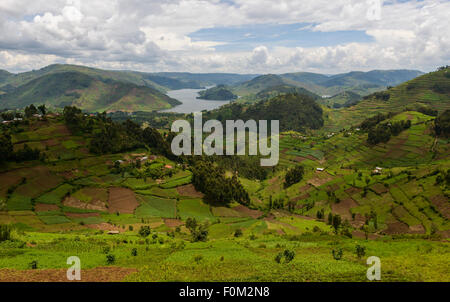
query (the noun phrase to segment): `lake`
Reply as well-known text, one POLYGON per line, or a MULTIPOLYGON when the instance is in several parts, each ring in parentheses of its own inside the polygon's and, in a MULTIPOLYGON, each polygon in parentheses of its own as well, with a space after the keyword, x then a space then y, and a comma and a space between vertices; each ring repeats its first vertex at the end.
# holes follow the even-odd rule
POLYGON ((167 96, 178 100, 183 103, 170 109, 161 110, 160 112, 190 113, 195 112, 199 112, 203 110, 210 110, 215 109, 221 106, 230 102, 230 100, 226 101, 220 101, 208 100, 196 99, 198 92, 205 89, 181 89, 177 90, 172 90, 167 92, 167 96))

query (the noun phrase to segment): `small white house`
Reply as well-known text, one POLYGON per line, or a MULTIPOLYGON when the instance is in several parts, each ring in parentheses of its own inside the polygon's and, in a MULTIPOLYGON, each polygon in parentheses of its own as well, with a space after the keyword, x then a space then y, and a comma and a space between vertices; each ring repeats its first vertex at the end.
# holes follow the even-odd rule
POLYGON ((326 169, 324 168, 319 167, 315 169, 317 170, 315 171, 323 171, 326 169))

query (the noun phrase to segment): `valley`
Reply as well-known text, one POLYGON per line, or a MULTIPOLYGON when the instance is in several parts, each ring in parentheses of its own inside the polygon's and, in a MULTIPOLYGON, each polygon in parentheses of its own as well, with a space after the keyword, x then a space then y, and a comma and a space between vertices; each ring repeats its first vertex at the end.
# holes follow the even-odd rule
MULTIPOLYGON (((2 111, 0 173, 0 281, 66 281, 67 256, 78 256, 82 262, 84 280, 113 281, 366 281, 366 258, 373 255, 382 259, 383 281, 449 281, 450 149, 449 133, 450 81, 449 67, 393 84, 390 88, 372 91, 354 103, 336 109, 321 97, 321 93, 338 92, 345 88, 323 90, 290 85, 308 76, 310 88, 326 80, 319 75, 301 74, 257 76, 251 80, 225 75, 208 83, 198 75, 170 74, 185 91, 161 88, 171 81, 147 77, 143 86, 143 74, 114 72, 97 77, 94 70, 77 67, 82 73, 47 73, 38 76, 34 73, 21 75, 26 84, 7 89, 7 97, 0 97, 3 108, 13 105, 12 100, 21 100, 16 109, 2 111), (169 131, 174 119, 192 120, 194 111, 204 110, 204 119, 280 120, 280 160, 276 167, 260 167, 260 156, 174 156, 169 146, 174 134, 169 131), (240 99, 221 106, 222 102, 196 99, 200 86, 208 84, 219 85, 224 81, 240 99), (88 103, 88 91, 97 91, 97 85, 106 85, 114 97, 103 102, 101 98, 88 103), (166 103, 147 98, 131 98, 129 93, 135 89, 144 94, 153 94, 166 103), (56 79, 81 94, 78 98, 68 95, 64 85, 49 85, 56 79), (155 112, 175 104, 182 92, 189 100, 163 113, 155 112), (118 84, 126 76, 130 90, 118 84), (119 90, 125 92, 121 98, 117 97, 119 90)), ((347 76, 327 78, 329 88, 356 80, 347 76)), ((6 73, 6 85, 17 85, 19 79, 6 73)))

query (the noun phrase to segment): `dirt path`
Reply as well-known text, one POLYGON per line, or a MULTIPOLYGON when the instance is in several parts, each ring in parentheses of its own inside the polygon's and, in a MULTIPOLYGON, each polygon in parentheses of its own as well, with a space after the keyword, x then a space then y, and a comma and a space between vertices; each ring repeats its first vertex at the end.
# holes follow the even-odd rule
POLYGON ((134 268, 106 267, 99 267, 97 268, 81 270, 81 281, 69 281, 67 278, 67 269, 50 269, 24 270, 4 269, 0 269, 0 282, 116 282, 121 281, 128 275, 138 271, 134 268))

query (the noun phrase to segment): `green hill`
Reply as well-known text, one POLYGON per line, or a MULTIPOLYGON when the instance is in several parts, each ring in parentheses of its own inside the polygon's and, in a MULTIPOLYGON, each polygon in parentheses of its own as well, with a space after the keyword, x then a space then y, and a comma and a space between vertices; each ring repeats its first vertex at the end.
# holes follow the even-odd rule
POLYGON ((291 130, 300 131, 307 128, 318 129, 323 125, 322 110, 317 104, 314 99, 306 95, 296 94, 283 94, 270 99, 251 104, 231 103, 223 106, 216 110, 210 111, 205 114, 205 119, 216 119, 223 122, 226 120, 236 120, 240 119, 245 120, 279 120, 280 124, 280 131, 286 131, 291 130))
POLYGON ((204 90, 199 92, 199 97, 196 98, 198 99, 213 100, 232 100, 237 98, 237 96, 231 92, 229 88, 224 85, 219 85, 206 90, 204 90))
POLYGON ((262 90, 256 94, 256 98, 261 99, 268 99, 274 97, 278 95, 294 93, 305 95, 306 95, 314 99, 318 99, 321 97, 311 92, 306 89, 300 87, 296 87, 289 85, 280 85, 278 86, 269 87, 267 88, 262 90))
POLYGON ((0 70, 0 86, 2 82, 3 82, 8 78, 13 75, 14 74, 12 74, 5 70, 0 70))
POLYGON ((273 87, 286 85, 305 89, 321 96, 329 95, 334 96, 344 92, 353 93, 352 95, 348 94, 339 95, 340 102, 336 102, 340 104, 354 101, 354 94, 363 96, 375 92, 383 90, 388 86, 393 86, 412 79, 424 73, 413 70, 375 70, 367 72, 352 72, 328 76, 321 74, 305 72, 291 73, 276 75, 262 75, 244 83, 239 84, 234 87, 234 92, 249 99, 254 98, 254 95, 262 91, 266 91, 273 87))
POLYGON ((354 92, 350 91, 344 91, 342 92, 327 98, 321 98, 318 102, 325 105, 335 108, 348 107, 355 104, 361 100, 362 100, 362 97, 358 94, 354 92))
POLYGON ((398 112, 408 109, 413 109, 425 106, 439 111, 440 112, 450 108, 450 92, 448 87, 450 87, 450 72, 448 68, 433 72, 428 73, 394 87, 381 92, 375 93, 365 97, 363 100, 354 106, 336 111, 330 111, 326 114, 328 117, 325 124, 325 129, 332 130, 342 129, 351 125, 355 125, 361 122, 369 116, 379 114, 377 113, 398 112))
POLYGON ((44 103, 51 106, 62 107, 69 105, 76 105, 84 110, 93 111, 150 111, 160 109, 170 108, 174 105, 179 104, 179 101, 172 99, 155 89, 126 82, 120 82, 109 79, 101 79, 79 72, 70 71, 68 72, 49 73, 31 80, 9 92, 0 96, 0 108, 21 108, 31 104, 39 104, 44 103))
POLYGON ((375 86, 394 86, 412 79, 423 74, 422 72, 414 70, 374 70, 367 72, 352 72, 330 76, 327 80, 316 83, 322 86, 327 87, 340 86, 347 87, 368 86, 366 87, 375 86))
POLYGON ((241 96, 249 94, 256 94, 259 92, 271 87, 280 86, 287 84, 287 82, 277 75, 271 74, 259 76, 249 81, 242 83, 238 85, 233 88, 233 92, 241 96))
POLYGON ((236 85, 243 82, 248 81, 259 75, 253 74, 245 74, 223 73, 199 73, 177 72, 159 72, 152 75, 155 75, 175 79, 187 82, 193 82, 198 83, 202 86, 207 86, 223 84, 228 85, 236 85))
MULTIPOLYGON (((214 169, 208 182, 215 188, 222 183, 213 178, 226 169, 222 180, 241 185, 248 194, 251 203, 247 206, 234 202, 224 206, 220 197, 213 201, 208 200, 191 184, 200 181, 194 175, 201 166, 194 163, 201 158, 167 158, 162 151, 168 141, 153 128, 142 129, 129 121, 120 125, 112 123, 102 115, 92 116, 68 109, 65 115, 48 114, 45 118, 32 118, 0 125, 1 149, 18 154, 28 146, 41 152, 39 158, 18 161, 0 156, 0 222, 2 234, 1 259, 0 280, 21 281, 30 279, 30 262, 38 266, 37 272, 52 269, 66 272, 67 254, 76 248, 80 259, 89 265, 87 270, 106 267, 108 259, 115 258, 115 263, 102 280, 122 280, 125 275, 115 272, 120 269, 132 269, 125 281, 174 281, 179 280, 202 281, 367 281, 365 256, 378 255, 383 261, 383 281, 449 281, 447 270, 450 232, 448 199, 450 186, 449 139, 433 137, 434 117, 411 110, 390 116, 385 122, 411 121, 411 126, 386 142, 373 145, 367 144, 368 133, 354 129, 329 136, 290 132, 280 134, 280 162, 278 166, 266 169, 256 178, 251 176, 261 168, 257 162, 246 157, 209 157, 207 168, 214 169), (298 166, 302 167, 301 178, 287 188, 284 184, 288 173, 298 166), (284 261, 286 250, 295 257, 288 264, 284 261), (335 250, 343 251, 342 259, 335 256, 335 250), (109 236, 110 229, 119 232, 109 236)), ((250 108, 256 118, 260 114, 269 118, 280 118, 280 112, 270 112, 285 104, 281 118, 295 119, 299 112, 289 114, 290 110, 319 106, 309 97, 289 94, 243 108, 242 118, 250 108)), ((89 81, 81 77, 76 81, 81 87, 89 81)), ((47 276, 41 275, 39 281, 48 281, 47 276)))
POLYGON ((15 74, 9 74, 9 76, 2 81, 0 76, 0 89, 7 86, 12 87, 17 87, 22 85, 41 76, 55 73, 70 72, 77 72, 82 73, 102 81, 110 80, 130 83, 141 86, 145 86, 157 89, 163 92, 168 90, 190 88, 196 89, 204 87, 196 81, 172 78, 150 73, 131 71, 123 71, 105 70, 83 66, 63 64, 53 64, 38 70, 15 74))

